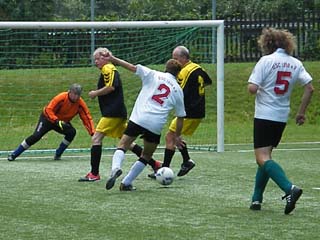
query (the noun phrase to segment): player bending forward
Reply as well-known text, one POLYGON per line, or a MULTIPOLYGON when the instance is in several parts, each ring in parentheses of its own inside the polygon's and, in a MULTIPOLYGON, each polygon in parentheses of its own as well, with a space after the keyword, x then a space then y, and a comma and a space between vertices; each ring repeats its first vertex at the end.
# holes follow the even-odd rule
POLYGON ((115 57, 110 53, 109 57, 112 62, 123 67, 139 76, 142 81, 142 88, 137 98, 126 129, 113 156, 111 175, 106 184, 106 190, 111 189, 114 185, 116 180, 122 173, 121 166, 125 157, 125 153, 129 148, 130 144, 141 134, 144 141, 144 148, 141 156, 132 166, 129 172, 124 178, 120 186, 120 191, 129 191, 134 190, 132 183, 135 178, 142 172, 148 162, 151 158, 159 143, 162 129, 167 120, 169 112, 174 109, 177 117, 176 128, 175 145, 180 148, 184 145, 180 137, 183 124, 183 118, 186 114, 184 109, 183 92, 176 79, 177 74, 181 71, 181 64, 177 61, 173 59, 168 60, 166 64, 166 68, 165 72, 161 72, 153 70, 141 65, 134 65, 125 61, 115 57))

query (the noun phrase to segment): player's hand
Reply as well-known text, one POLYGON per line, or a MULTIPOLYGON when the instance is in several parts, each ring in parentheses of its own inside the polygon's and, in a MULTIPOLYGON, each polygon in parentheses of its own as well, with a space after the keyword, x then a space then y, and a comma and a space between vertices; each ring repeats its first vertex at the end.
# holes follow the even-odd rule
POLYGON ((299 125, 303 125, 305 121, 305 115, 303 114, 297 114, 296 117, 296 124, 299 125))
POLYGON ((175 144, 178 149, 183 149, 181 148, 185 147, 186 143, 185 142, 181 137, 182 136, 176 136, 175 141, 176 143, 175 144))
POLYGON ((88 94, 91 99, 94 99, 96 96, 96 91, 92 90, 88 93, 88 94))

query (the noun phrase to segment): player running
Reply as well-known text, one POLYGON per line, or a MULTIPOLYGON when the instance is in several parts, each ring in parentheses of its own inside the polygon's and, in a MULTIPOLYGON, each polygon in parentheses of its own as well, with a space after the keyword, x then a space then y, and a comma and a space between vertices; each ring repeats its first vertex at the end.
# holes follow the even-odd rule
POLYGON ((286 201, 284 213, 288 214, 294 210, 296 202, 300 197, 303 190, 292 184, 279 164, 272 159, 272 150, 278 145, 280 141, 287 122, 290 110, 290 95, 296 82, 304 86, 304 91, 299 109, 296 118, 296 123, 301 126, 305 121, 305 113, 312 96, 314 89, 311 82, 312 78, 299 60, 291 56, 295 48, 295 43, 293 35, 286 30, 279 30, 272 28, 264 28, 258 42, 259 45, 264 55, 257 63, 248 80, 248 92, 256 95, 255 102, 254 127, 254 148, 256 160, 258 166, 256 174, 254 192, 252 198, 251 210, 261 210, 261 206, 263 199, 263 193, 270 177, 284 192, 286 201))

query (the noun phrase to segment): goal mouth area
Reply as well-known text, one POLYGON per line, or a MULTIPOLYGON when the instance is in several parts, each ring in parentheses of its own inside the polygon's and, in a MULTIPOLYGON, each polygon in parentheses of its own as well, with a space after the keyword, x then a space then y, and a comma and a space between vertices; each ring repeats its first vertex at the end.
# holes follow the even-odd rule
MULTIPOLYGON (((217 93, 210 92, 207 101, 209 108, 213 109, 206 117, 206 125, 207 131, 201 129, 201 134, 207 132, 207 136, 198 138, 206 140, 201 143, 197 141, 193 145, 193 140, 198 137, 191 138, 189 146, 215 145, 218 152, 224 152, 224 66, 224 20, 187 20, 185 21, 139 21, 117 22, 0 22, 0 33, 3 44, 0 48, 4 56, 0 64, 1 77, 0 84, 7 87, 1 89, 4 105, 0 107, 0 120, 3 124, 0 128, 4 134, 0 138, 1 150, 11 150, 22 140, 20 136, 26 136, 32 132, 41 110, 54 95, 65 90, 73 81, 81 84, 86 92, 94 88, 98 77, 91 58, 93 51, 98 47, 107 47, 120 57, 134 63, 139 63, 153 67, 158 70, 163 70, 163 63, 171 57, 171 50, 178 45, 185 45, 190 49, 192 60, 200 64, 207 64, 206 69, 214 81, 216 75, 217 84, 209 90, 217 93), (12 129, 15 136, 11 137, 6 129, 12 129), (19 81, 21 76, 25 77, 23 81, 19 81), (128 29, 135 29, 130 33, 128 29), (49 91, 45 90, 50 86, 49 91), (212 112, 216 115, 212 117, 212 112)), ((88 146, 87 137, 80 124, 76 121, 75 125, 78 131, 77 139, 72 144, 75 148, 88 146)), ((126 104, 130 112, 137 90, 131 86, 124 86, 126 104)), ((61 136, 54 138, 49 137, 45 139, 45 143, 38 148, 53 148, 61 141, 61 136)), ((98 119, 100 115, 96 102, 86 100, 94 119, 98 119)))

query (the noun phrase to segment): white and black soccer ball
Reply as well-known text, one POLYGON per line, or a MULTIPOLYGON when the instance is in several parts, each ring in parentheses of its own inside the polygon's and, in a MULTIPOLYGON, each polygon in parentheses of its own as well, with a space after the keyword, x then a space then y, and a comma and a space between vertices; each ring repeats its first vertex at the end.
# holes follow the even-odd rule
POLYGON ((174 172, 168 167, 163 167, 159 169, 155 175, 156 176, 156 180, 162 185, 169 185, 173 182, 175 175, 174 177, 174 172))

